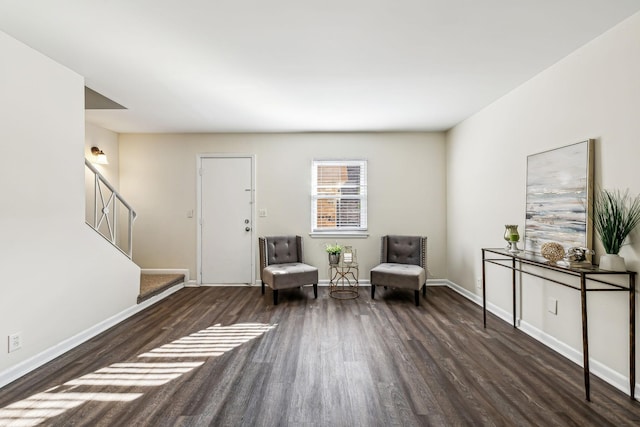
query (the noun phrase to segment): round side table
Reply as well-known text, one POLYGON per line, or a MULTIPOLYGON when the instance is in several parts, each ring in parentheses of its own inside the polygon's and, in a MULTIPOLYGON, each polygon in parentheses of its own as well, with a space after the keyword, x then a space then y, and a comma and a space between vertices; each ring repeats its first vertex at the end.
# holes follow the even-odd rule
POLYGON ((357 263, 345 263, 341 261, 339 264, 331 264, 329 267, 330 289, 330 296, 337 299, 356 299, 359 295, 359 269, 357 263))

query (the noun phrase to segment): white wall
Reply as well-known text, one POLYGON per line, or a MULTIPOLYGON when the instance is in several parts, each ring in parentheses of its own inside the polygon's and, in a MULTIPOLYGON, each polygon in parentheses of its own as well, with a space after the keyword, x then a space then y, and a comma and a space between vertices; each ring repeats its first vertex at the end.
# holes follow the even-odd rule
POLYGON ((196 277, 196 218, 187 218, 187 210, 196 209, 196 157, 198 153, 239 153, 256 155, 256 209, 266 208, 269 216, 263 218, 256 216, 257 235, 301 234, 305 241, 305 260, 319 267, 321 280, 326 278, 327 257, 324 248, 325 243, 337 241, 343 244, 350 244, 358 250, 361 278, 368 280, 370 269, 379 261, 380 237, 385 234, 416 234, 428 236, 429 266, 432 277, 446 277, 445 248, 446 244, 445 189, 445 156, 444 133, 353 133, 321 134, 284 134, 148 135, 128 134, 120 136, 121 171, 120 182, 122 191, 139 212, 134 235, 134 259, 142 268, 188 268, 192 277, 196 277), (368 158, 368 179, 369 239, 310 239, 310 215, 311 161, 315 158, 368 158))
MULTIPOLYGON (((574 143, 590 138, 596 139, 595 183, 605 188, 630 189, 632 193, 640 193, 640 173, 638 169, 640 154, 640 47, 640 13, 601 36, 507 95, 457 126, 447 134, 448 271, 450 280, 477 294, 475 283, 481 272, 481 247, 503 247, 504 224, 520 224, 519 230, 524 231, 525 206, 526 160, 528 155, 574 143)), ((536 279, 525 278, 522 301, 523 321, 576 349, 581 349, 580 312, 579 293, 536 279), (546 302, 548 297, 558 299, 558 316, 547 313, 546 302)), ((622 375, 628 376, 628 346, 627 293, 589 295, 589 315, 591 356, 622 375)), ((509 272, 501 271, 489 269, 488 300, 510 312, 509 272)), ((631 244, 622 250, 629 269, 637 271, 640 267, 640 235, 637 230, 632 237, 631 244)), ((596 249, 599 254, 603 252, 599 242, 596 249)))
POLYGON ((7 372, 57 344, 134 305, 139 291, 139 268, 92 231, 84 222, 84 131, 83 78, 4 34, 0 32, 0 55, 4 64, 0 69, 0 116, 3 120, 0 129, 0 192, 2 196, 0 215, 0 270, 3 274, 0 289, 0 383, 7 372), (22 332, 23 349, 9 354, 6 345, 8 334, 22 332))

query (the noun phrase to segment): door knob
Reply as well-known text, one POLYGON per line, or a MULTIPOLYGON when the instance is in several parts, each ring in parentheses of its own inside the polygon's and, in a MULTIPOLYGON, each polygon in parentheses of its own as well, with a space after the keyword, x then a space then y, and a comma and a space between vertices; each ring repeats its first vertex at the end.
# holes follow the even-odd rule
POLYGON ((249 224, 250 220, 249 219, 245 219, 244 222, 245 224, 249 224))
POLYGON ((249 227, 245 227, 245 231, 247 231, 247 232, 251 230, 251 228, 249 227))

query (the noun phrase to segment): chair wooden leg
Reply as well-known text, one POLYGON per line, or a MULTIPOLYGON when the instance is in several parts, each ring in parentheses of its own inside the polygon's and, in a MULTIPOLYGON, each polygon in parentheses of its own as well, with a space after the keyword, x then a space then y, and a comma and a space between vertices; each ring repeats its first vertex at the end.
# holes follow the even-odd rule
POLYGON ((375 285, 371 284, 371 299, 374 299, 375 293, 375 285))
POLYGON ((424 297, 426 298, 426 283, 425 283, 422 288, 423 296, 424 297))
POLYGON ((265 293, 265 286, 264 282, 262 282, 261 287, 261 292, 263 296, 265 293))
POLYGON ((415 305, 418 306, 419 306, 419 302, 420 292, 419 290, 415 290, 414 292, 415 298, 415 305))
POLYGON ((318 291, 318 286, 317 284, 313 284, 313 286, 314 298, 317 299, 318 291))
POLYGON ((278 303, 278 290, 274 290, 273 293, 273 301, 274 305, 277 305, 278 303))

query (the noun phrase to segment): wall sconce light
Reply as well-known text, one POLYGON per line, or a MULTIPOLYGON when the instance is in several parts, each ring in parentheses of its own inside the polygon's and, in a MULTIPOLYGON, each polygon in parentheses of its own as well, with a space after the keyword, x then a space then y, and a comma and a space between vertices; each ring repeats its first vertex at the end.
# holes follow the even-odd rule
POLYGON ((106 154, 101 150, 97 147, 95 147, 95 146, 91 148, 91 152, 94 156, 95 158, 93 162, 93 163, 106 165, 107 163, 108 165, 108 160, 106 154))

